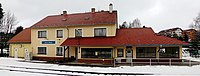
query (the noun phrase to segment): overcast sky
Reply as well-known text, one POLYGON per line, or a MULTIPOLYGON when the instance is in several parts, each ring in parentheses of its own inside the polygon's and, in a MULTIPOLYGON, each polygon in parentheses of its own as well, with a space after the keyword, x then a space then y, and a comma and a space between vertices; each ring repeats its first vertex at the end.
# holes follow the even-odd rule
POLYGON ((122 24, 124 21, 131 22, 136 18, 137 18, 141 21, 142 25, 153 28, 155 32, 159 32, 161 30, 178 27, 185 29, 189 28, 189 26, 200 11, 200 0, 0 0, 0 4, 1 3, 5 13, 9 11, 14 14, 17 18, 19 22, 18 26, 28 27, 31 26, 45 17, 49 15, 54 15, 61 14, 63 10, 67 10, 69 12, 67 13, 72 13, 89 12, 92 7, 94 7, 98 10, 108 10, 108 7, 109 3, 113 3, 114 9, 119 11, 118 12, 118 18, 119 24, 122 24))

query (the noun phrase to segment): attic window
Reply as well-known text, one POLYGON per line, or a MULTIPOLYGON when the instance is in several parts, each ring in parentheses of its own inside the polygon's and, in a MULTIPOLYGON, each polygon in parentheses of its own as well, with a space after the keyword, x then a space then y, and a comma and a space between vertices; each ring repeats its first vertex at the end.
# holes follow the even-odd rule
POLYGON ((85 20, 89 20, 89 17, 85 17, 85 20))

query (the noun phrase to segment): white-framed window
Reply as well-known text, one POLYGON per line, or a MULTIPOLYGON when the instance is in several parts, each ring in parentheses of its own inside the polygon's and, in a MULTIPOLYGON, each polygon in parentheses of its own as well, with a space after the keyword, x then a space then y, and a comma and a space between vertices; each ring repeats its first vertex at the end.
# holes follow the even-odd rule
POLYGON ((64 53, 63 47, 56 47, 56 56, 63 56, 63 51, 64 53))
POLYGON ((47 34, 46 36, 47 32, 45 31, 38 31, 38 38, 47 38, 47 34))
POLYGON ((41 55, 46 55, 47 53, 47 47, 38 47, 38 52, 37 53, 41 55))
POLYGON ((58 30, 56 31, 57 33, 56 32, 57 36, 55 37, 59 38, 63 38, 63 30, 58 30))
POLYGON ((75 29, 75 37, 82 37, 82 29, 75 29))
POLYGON ((94 36, 106 36, 106 28, 94 28, 94 36))

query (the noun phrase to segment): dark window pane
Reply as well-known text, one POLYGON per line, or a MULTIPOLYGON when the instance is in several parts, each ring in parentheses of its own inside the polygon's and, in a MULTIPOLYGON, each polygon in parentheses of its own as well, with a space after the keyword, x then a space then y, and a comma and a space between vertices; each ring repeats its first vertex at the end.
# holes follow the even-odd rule
POLYGON ((63 38, 63 30, 57 30, 57 38, 63 38))
POLYGON ((147 58, 145 57, 151 58, 155 58, 156 56, 156 48, 154 47, 137 47, 136 50, 136 57, 139 58, 147 58))
POLYGON ((46 47, 38 47, 38 54, 41 54, 46 55, 46 47))
POLYGON ((82 29, 75 29, 75 37, 82 37, 82 29))
POLYGON ((121 48, 119 49, 117 49, 117 57, 123 57, 123 53, 124 55, 123 50, 122 48, 121 48))
POLYGON ((81 51, 81 58, 112 58, 112 48, 82 48, 81 51))
POLYGON ((46 38, 46 31, 38 31, 38 38, 46 38))
POLYGON ((179 56, 179 47, 166 47, 162 48, 159 52, 159 57, 164 58, 178 58, 179 56))
POLYGON ((94 36, 106 36, 106 28, 95 28, 94 31, 94 36))
POLYGON ((57 47, 56 50, 56 56, 63 56, 63 48, 61 47, 57 47))

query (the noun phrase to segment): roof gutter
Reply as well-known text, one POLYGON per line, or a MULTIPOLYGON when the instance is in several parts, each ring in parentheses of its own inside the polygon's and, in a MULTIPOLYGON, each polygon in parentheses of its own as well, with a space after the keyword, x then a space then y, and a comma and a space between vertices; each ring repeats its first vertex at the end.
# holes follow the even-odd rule
POLYGON ((155 47, 159 46, 166 47, 172 47, 183 46, 179 44, 142 44, 136 45, 130 44, 126 44, 122 45, 124 44, 120 45, 122 44, 110 45, 80 45, 76 44, 78 45, 60 45, 63 46, 136 46, 149 47, 155 47))

